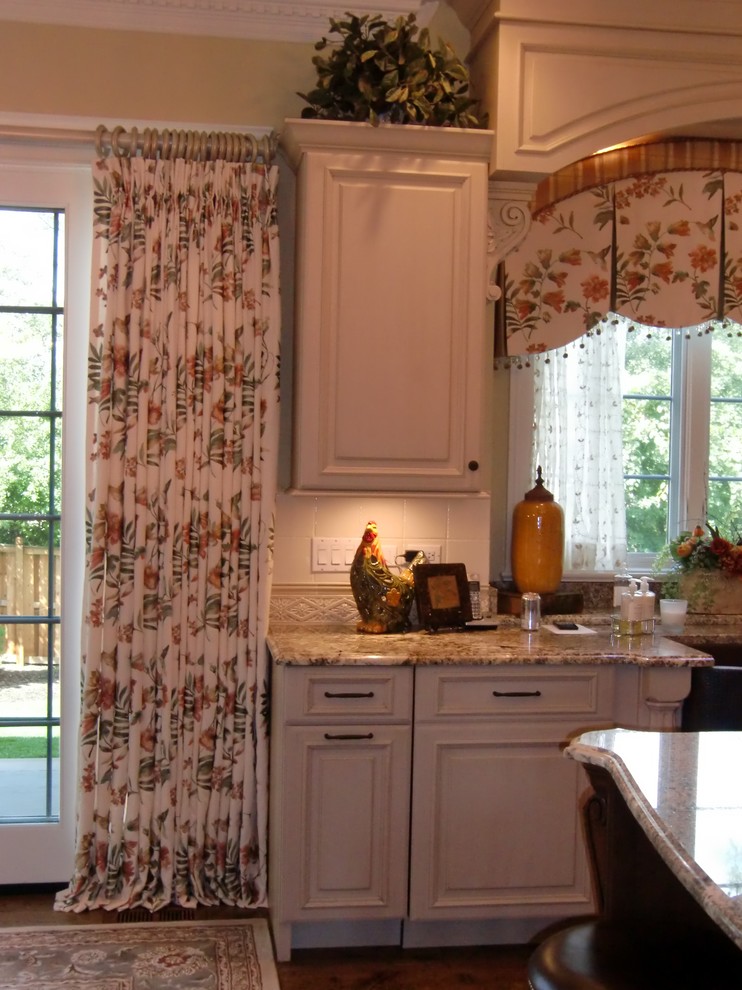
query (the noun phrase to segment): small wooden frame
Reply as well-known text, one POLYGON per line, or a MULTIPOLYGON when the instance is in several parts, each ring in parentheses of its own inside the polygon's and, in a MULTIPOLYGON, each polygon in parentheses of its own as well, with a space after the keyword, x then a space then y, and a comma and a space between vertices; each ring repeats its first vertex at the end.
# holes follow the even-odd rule
POLYGON ((444 628, 460 628, 473 619, 466 568, 462 562, 453 564, 419 564, 414 569, 415 590, 419 621, 422 627, 431 631, 444 628))

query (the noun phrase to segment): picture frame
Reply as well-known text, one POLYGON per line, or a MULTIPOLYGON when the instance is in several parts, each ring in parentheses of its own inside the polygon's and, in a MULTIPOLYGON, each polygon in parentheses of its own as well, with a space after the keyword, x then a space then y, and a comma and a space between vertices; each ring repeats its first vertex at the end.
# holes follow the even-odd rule
POLYGON ((414 569, 414 583, 419 622, 423 628, 429 631, 446 628, 461 628, 472 619, 472 612, 466 568, 462 562, 448 564, 419 564, 414 569))

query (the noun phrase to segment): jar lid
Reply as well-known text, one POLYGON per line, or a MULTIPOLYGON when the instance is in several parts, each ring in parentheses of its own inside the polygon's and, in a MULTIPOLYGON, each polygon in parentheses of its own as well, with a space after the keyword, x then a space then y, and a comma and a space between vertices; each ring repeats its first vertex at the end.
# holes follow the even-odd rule
POLYGON ((553 501, 555 496, 545 488, 542 477, 542 469, 540 465, 537 468, 537 475, 535 487, 525 494, 524 499, 531 501, 553 501))

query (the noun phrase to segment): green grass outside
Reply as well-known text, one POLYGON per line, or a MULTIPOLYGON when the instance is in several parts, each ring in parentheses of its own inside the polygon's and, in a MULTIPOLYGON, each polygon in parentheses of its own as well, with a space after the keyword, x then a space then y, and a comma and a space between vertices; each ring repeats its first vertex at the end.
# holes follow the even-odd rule
MULTIPOLYGON (((46 741, 45 737, 26 736, 8 737, 0 736, 0 759, 29 758, 44 758, 46 754, 46 741)), ((52 756, 59 757, 59 739, 55 737, 52 741, 52 756)))

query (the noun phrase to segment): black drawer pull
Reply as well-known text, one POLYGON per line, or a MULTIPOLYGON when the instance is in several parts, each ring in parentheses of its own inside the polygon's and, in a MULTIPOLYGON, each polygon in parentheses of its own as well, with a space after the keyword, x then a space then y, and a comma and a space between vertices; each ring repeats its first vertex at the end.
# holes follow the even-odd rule
POLYGON ((368 740, 373 739, 373 733, 363 734, 339 734, 325 733, 323 737, 327 740, 368 740))
POLYGON ((503 692, 494 690, 492 694, 496 697, 540 697, 542 692, 540 690, 530 691, 517 691, 503 692))
POLYGON ((326 698, 342 698, 347 699, 370 698, 374 697, 374 691, 364 692, 335 692, 325 691, 324 693, 326 698))

